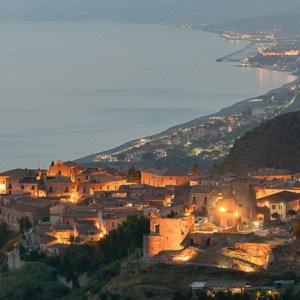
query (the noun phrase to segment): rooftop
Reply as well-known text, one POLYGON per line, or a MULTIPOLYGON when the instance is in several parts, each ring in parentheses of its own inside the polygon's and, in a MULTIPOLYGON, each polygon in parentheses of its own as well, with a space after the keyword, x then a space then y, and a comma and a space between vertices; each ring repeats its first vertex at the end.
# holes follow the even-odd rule
POLYGON ((267 196, 264 197, 257 200, 259 202, 264 202, 268 201, 273 202, 280 202, 278 203, 285 202, 293 201, 299 199, 300 199, 300 194, 287 191, 283 191, 281 192, 267 196))

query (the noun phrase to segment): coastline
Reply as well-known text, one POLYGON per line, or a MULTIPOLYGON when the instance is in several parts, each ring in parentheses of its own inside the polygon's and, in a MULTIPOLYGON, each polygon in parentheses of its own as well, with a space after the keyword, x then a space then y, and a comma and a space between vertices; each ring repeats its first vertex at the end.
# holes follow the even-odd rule
MULTIPOLYGON (((151 135, 135 139, 122 144, 116 147, 93 154, 74 160, 76 162, 80 162, 88 160, 93 163, 100 163, 100 161, 93 159, 96 157, 116 155, 128 150, 143 147, 145 143, 149 143, 161 140, 167 136, 183 130, 204 124, 212 118, 229 116, 233 113, 240 111, 245 106, 247 106, 250 100, 258 98, 271 97, 270 95, 288 91, 293 85, 300 85, 300 74, 296 72, 296 73, 289 70, 280 70, 275 68, 259 67, 250 66, 246 68, 260 68, 273 71, 283 72, 295 76, 295 79, 278 87, 272 89, 263 94, 258 95, 238 101, 228 107, 224 107, 217 111, 208 115, 201 116, 186 122, 172 126, 158 133, 151 135)), ((233 56, 244 52, 251 47, 252 47, 263 42, 249 39, 242 39, 245 41, 249 41, 249 44, 238 50, 216 59, 217 62, 237 62, 237 60, 233 60, 227 59, 233 56)), ((212 31, 199 28, 189 27, 189 29, 198 29, 211 33, 217 33, 212 31)), ((229 39, 223 36, 222 33, 218 32, 219 37, 225 39, 229 39)), ((240 64, 239 67, 243 67, 240 64)))

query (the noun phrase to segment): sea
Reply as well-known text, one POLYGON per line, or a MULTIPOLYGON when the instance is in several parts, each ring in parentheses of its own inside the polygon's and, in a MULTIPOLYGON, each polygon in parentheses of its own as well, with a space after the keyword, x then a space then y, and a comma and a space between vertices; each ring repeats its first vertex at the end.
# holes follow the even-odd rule
POLYGON ((95 22, 37 22, 0 22, 0 171, 16 168, 47 168, 52 160, 72 160, 117 146, 127 141, 160 132, 170 127, 216 111, 244 99, 260 95, 295 79, 292 75, 287 73, 253 68, 240 68, 237 63, 219 63, 216 59, 245 47, 248 41, 230 41, 208 32, 166 25, 95 22))

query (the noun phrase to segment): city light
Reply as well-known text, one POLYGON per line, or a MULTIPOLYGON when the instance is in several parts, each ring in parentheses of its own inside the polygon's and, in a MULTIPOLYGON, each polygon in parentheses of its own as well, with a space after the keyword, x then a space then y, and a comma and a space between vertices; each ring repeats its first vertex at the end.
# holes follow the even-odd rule
POLYGON ((220 207, 220 212, 225 213, 226 211, 225 207, 221 206, 223 207, 220 207))

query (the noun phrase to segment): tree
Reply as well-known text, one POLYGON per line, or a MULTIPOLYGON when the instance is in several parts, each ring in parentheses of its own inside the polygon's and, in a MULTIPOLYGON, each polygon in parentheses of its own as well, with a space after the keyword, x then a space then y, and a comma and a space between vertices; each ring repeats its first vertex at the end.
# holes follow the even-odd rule
POLYGON ((140 171, 136 170, 133 164, 128 170, 127 172, 128 178, 130 181, 135 182, 140 182, 141 175, 140 171))
POLYGON ((280 215, 276 212, 272 213, 271 217, 276 220, 279 220, 280 219, 280 215))
POLYGON ((35 300, 42 299, 46 300, 55 299, 59 299, 68 292, 68 289, 64 288, 57 282, 52 270, 48 267, 39 263, 26 263, 21 268, 7 275, 0 278, 0 300, 10 299, 11 300, 28 299, 35 300))
POLYGON ((141 157, 141 158, 143 161, 144 162, 147 164, 151 164, 155 161, 156 157, 154 153, 148 152, 144 153, 143 153, 141 157))
POLYGON ((291 209, 289 211, 288 209, 287 215, 292 217, 293 219, 294 217, 297 213, 295 210, 291 209))
POLYGON ((28 216, 24 216, 26 217, 22 217, 19 221, 19 229, 21 233, 22 233, 27 230, 31 228, 32 226, 32 225, 28 216))
POLYGON ((1 249, 8 240, 10 235, 9 234, 8 227, 7 229, 7 224, 3 222, 1 223, 0 224, 0 247, 1 249))
POLYGON ((191 168, 191 171, 193 175, 200 175, 200 168, 198 164, 193 164, 191 168))

